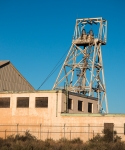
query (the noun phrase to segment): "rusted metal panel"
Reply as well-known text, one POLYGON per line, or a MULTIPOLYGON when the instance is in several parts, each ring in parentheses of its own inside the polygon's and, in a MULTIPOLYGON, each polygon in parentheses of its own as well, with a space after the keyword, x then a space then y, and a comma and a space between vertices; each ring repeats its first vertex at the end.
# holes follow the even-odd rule
POLYGON ((34 91, 34 89, 30 84, 20 73, 9 61, 0 61, 0 91, 34 91))

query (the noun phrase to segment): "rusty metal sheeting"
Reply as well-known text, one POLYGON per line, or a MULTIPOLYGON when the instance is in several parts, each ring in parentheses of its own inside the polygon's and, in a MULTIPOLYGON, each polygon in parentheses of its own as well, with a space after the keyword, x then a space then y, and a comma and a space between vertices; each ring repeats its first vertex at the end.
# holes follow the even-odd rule
POLYGON ((10 62, 11 61, 0 61, 0 91, 18 91, 16 92, 21 91, 34 91, 34 89, 30 84, 20 73, 10 62))

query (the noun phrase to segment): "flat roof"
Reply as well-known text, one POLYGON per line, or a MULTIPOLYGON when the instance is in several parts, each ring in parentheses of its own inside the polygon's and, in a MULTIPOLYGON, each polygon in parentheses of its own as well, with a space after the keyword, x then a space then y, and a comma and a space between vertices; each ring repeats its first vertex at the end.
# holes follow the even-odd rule
MULTIPOLYGON (((4 94, 15 93, 15 94, 20 93, 63 93, 67 91, 65 90, 36 90, 32 91, 0 91, 0 94, 4 94)), ((98 99, 94 97, 88 96, 78 93, 70 92, 69 90, 69 95, 73 95, 79 97, 87 98, 95 100, 99 100, 98 99)))
POLYGON ((69 113, 61 113, 61 116, 67 116, 72 117, 70 116, 74 117, 78 117, 76 116, 81 117, 125 117, 125 114, 119 113, 112 113, 110 114, 111 113, 107 114, 99 114, 101 113, 95 114, 91 113, 85 114, 80 114, 76 113, 78 114, 75 114, 71 113, 73 114, 69 113))
POLYGON ((85 95, 78 93, 73 92, 69 92, 70 95, 74 95, 74 96, 86 98, 98 101, 98 98, 97 98, 90 96, 85 95))
POLYGON ((32 91, 0 91, 0 94, 6 94, 13 93, 17 94, 20 93, 18 94, 23 93, 58 93, 56 92, 62 93, 64 91, 60 90, 36 90, 32 91))

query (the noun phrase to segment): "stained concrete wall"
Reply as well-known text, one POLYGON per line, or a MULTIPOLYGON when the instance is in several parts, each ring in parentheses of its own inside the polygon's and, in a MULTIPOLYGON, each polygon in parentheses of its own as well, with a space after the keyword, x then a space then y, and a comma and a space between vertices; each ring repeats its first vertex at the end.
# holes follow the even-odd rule
POLYGON ((88 103, 91 103, 92 105, 92 113, 98 113, 98 105, 97 104, 98 102, 96 98, 88 97, 84 96, 80 96, 82 95, 80 94, 69 93, 69 98, 73 100, 73 109, 71 109, 67 112, 72 113, 77 113, 75 114, 79 113, 83 113, 81 114, 86 113, 84 114, 89 113, 88 110, 88 103), (82 101, 83 103, 83 110, 81 111, 78 110, 78 101, 82 101))
POLYGON ((104 126, 103 128, 104 123, 114 123, 114 130, 118 130, 117 131, 122 138, 124 140, 125 140, 124 129, 125 118, 125 114, 121 115, 117 114, 108 115, 94 114, 84 114, 76 113, 78 114, 69 113, 65 113, 66 107, 65 105, 62 105, 62 101, 66 103, 66 94, 61 91, 38 91, 40 92, 28 93, 0 93, 0 97, 11 97, 10 106, 10 108, 0 108, 0 131, 4 131, 0 133, 0 137, 4 137, 11 134, 22 133, 27 130, 30 130, 32 134, 33 134, 37 137, 44 140, 44 139, 49 138, 58 139, 64 137, 69 139, 74 138, 80 137, 83 141, 86 141, 91 138, 98 133, 101 133, 104 128, 104 126), (35 97, 48 97, 48 108, 35 108, 35 97), (17 97, 29 97, 30 99, 29 108, 17 108, 17 101, 17 97))

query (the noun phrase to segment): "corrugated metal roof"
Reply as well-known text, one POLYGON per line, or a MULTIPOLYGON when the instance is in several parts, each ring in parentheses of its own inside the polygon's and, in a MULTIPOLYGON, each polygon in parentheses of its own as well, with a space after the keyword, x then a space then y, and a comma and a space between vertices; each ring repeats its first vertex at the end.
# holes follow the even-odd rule
POLYGON ((0 67, 10 62, 9 60, 4 60, 6 61, 0 61, 0 67))
POLYGON ((21 74, 12 64, 10 61, 0 61, 0 91, 18 91, 16 92, 21 91, 34 91, 34 88, 32 86, 21 74))

